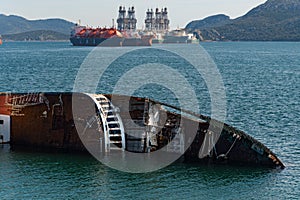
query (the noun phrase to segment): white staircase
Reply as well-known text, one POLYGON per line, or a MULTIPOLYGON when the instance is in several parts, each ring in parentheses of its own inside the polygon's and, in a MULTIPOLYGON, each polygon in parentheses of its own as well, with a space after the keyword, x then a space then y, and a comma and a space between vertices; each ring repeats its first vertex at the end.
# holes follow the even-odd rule
POLYGON ((93 99, 99 111, 103 127, 104 133, 105 139, 104 137, 105 143, 105 152, 109 152, 112 150, 120 150, 124 151, 126 147, 125 146, 125 133, 123 124, 117 108, 112 104, 110 100, 103 95, 97 94, 86 94, 89 96, 93 99))

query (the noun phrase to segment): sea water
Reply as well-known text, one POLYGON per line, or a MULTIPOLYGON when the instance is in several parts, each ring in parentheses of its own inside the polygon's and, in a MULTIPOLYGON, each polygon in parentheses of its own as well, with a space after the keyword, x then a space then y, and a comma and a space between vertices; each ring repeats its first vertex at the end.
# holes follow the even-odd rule
MULTIPOLYGON (((300 43, 288 42, 221 42, 217 43, 200 43, 215 63, 222 77, 226 93, 226 122, 256 138, 270 148, 286 164, 286 169, 282 170, 227 166, 202 166, 187 164, 174 164, 168 167, 152 173, 140 174, 130 174, 110 169, 93 158, 85 155, 81 155, 57 153, 45 153, 11 149, 9 145, 0 145, 0 199, 130 199, 134 198, 139 199, 244 199, 248 198, 259 199, 297 199, 300 195, 300 116, 300 43)), ((74 83, 80 68, 89 55, 95 50, 91 47, 73 47, 67 42, 8 42, 0 46, 0 92, 73 92, 74 83)), ((149 84, 140 87, 134 94, 138 96, 147 96, 168 103, 176 105, 178 100, 172 91, 155 84, 149 84)), ((120 71, 133 63, 131 58, 128 62, 124 59, 109 70, 106 79, 98 84, 96 92, 110 92, 113 85, 120 76, 120 71)), ((210 115, 211 98, 204 81, 200 78, 190 81, 200 103, 200 111, 204 114, 210 115)), ((166 61, 180 71, 189 73, 182 63, 175 62, 166 55, 166 61)), ((173 44, 170 48, 190 51, 191 47, 187 45, 173 44)), ((125 49, 119 48, 105 48, 108 56, 125 49)), ((156 57, 149 54, 146 58, 151 62, 156 57)), ((154 44, 151 48, 162 47, 154 44)))

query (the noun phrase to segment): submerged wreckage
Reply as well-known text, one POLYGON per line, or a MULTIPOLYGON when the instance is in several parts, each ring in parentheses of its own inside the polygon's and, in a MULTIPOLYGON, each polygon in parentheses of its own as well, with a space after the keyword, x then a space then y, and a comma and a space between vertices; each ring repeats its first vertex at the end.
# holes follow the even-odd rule
POLYGON ((211 122, 215 121, 207 116, 199 115, 189 111, 183 111, 175 107, 145 98, 115 95, 72 93, 32 93, 24 94, 0 93, 0 143, 9 143, 13 146, 28 146, 32 148, 59 149, 71 151, 86 151, 86 145, 95 146, 94 151, 107 154, 114 151, 125 151, 139 153, 148 153, 157 151, 164 148, 164 151, 180 154, 180 161, 186 162, 240 164, 263 166, 283 169, 284 165, 273 152, 264 145, 245 133, 225 124, 217 136, 213 131, 219 129, 211 122), (191 137, 188 127, 196 127, 191 137))

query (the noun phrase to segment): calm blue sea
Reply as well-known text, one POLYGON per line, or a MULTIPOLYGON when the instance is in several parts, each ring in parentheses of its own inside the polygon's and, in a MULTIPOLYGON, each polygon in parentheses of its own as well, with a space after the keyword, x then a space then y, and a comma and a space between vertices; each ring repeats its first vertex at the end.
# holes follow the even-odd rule
MULTIPOLYGON (((203 166, 180 164, 175 164, 159 171, 145 174, 129 174, 113 170, 103 165, 93 158, 83 155, 30 152, 10 149, 7 145, 0 145, 0 199, 180 199, 298 199, 300 195, 300 94, 300 43, 278 42, 222 42, 218 43, 202 43, 201 45, 209 54, 216 64, 221 75, 226 89, 227 114, 226 122, 244 131, 268 146, 287 165, 283 171, 257 168, 218 166, 203 166)), ((77 74, 81 65, 94 48, 90 47, 73 47, 67 42, 8 42, 0 46, 0 92, 32 92, 36 91, 51 92, 59 91, 61 92, 72 91, 77 74)), ((181 63, 168 54, 159 54, 166 57, 166 62, 189 76, 201 105, 201 112, 210 115, 210 97, 205 84, 201 78, 197 78, 181 63)), ((110 92, 122 70, 133 63, 136 56, 128 56, 128 60, 116 61, 111 69, 105 74, 107 79, 98 84, 97 92, 110 92)), ((141 87, 135 91, 135 95, 148 96, 158 100, 177 105, 177 101, 172 91, 154 84, 149 84, 141 87)), ((118 53, 122 48, 105 48, 106 57, 118 53)), ((190 52, 191 46, 175 44, 171 48, 190 52)), ((151 61, 156 58, 155 54, 141 53, 151 61)))

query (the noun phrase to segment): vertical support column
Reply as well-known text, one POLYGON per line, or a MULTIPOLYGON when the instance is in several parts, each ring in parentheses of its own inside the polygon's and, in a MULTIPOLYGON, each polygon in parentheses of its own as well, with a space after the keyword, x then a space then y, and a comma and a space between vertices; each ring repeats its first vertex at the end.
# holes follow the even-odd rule
POLYGON ((11 119, 9 115, 0 115, 0 143, 8 143, 10 142, 10 138, 11 128, 10 130, 11 119))

